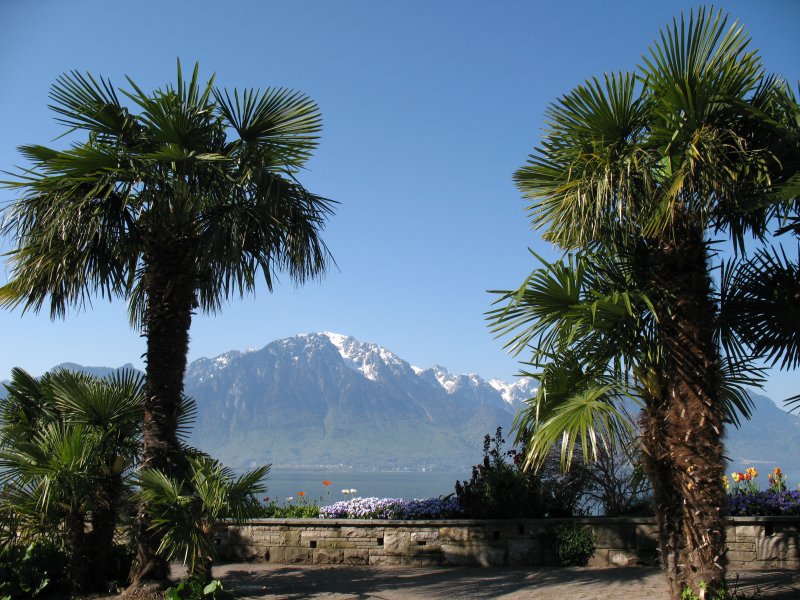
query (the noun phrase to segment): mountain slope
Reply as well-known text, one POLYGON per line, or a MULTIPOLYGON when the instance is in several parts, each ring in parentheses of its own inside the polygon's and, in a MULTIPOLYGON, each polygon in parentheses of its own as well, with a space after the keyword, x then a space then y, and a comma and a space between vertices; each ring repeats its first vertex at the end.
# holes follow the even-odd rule
POLYGON ((426 466, 434 468, 463 468, 477 461, 483 434, 499 426, 508 428, 514 415, 514 403, 533 394, 532 382, 522 381, 509 393, 507 402, 499 391, 477 376, 453 376, 440 367, 418 370, 386 349, 334 333, 303 335, 276 341, 260 350, 246 353, 230 352, 213 359, 201 359, 191 364, 186 374, 186 393, 197 399, 200 408, 194 438, 198 444, 234 466, 267 461, 282 465, 344 464, 365 468, 412 468, 426 466))

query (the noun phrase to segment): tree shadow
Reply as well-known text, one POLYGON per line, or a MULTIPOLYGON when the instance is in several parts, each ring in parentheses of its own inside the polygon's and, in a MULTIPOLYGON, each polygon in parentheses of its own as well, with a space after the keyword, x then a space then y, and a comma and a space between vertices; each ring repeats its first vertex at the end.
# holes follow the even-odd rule
POLYGON ((295 599, 313 597, 319 595, 342 594, 352 598, 378 598, 396 595, 424 598, 451 598, 455 597, 490 598, 515 595, 520 596, 534 591, 542 597, 567 597, 559 588, 567 588, 586 597, 595 589, 608 591, 615 590, 614 595, 620 598, 625 586, 652 588, 656 593, 648 596, 654 600, 659 598, 659 590, 666 594, 666 581, 657 569, 638 567, 602 569, 567 568, 530 570, 509 568, 451 567, 426 568, 422 567, 307 567, 244 565, 239 564, 219 572, 226 589, 238 596, 295 599))

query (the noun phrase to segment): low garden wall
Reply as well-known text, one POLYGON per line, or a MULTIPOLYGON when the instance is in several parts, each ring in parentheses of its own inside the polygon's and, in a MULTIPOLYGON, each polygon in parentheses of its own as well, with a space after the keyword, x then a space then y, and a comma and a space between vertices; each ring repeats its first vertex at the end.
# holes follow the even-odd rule
MULTIPOLYGON (((414 565, 546 566, 559 564, 554 549, 556 525, 566 523, 588 525, 593 531, 595 551, 588 564, 595 567, 657 564, 656 526, 652 518, 621 518, 588 517, 567 519, 396 521, 383 520, 271 519, 253 520, 244 525, 220 524, 215 539, 221 559, 257 561, 290 564, 414 565)), ((732 569, 800 568, 800 517, 729 517, 727 521, 728 566, 732 569)))

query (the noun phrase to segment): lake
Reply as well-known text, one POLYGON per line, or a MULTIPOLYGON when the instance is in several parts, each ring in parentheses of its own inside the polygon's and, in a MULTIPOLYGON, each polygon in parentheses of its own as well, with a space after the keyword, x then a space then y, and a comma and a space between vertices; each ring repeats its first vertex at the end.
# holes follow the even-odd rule
POLYGON ((273 468, 269 473, 266 482, 268 490, 265 496, 285 504, 288 497, 298 498, 298 492, 304 492, 306 499, 310 502, 316 501, 324 505, 354 497, 430 498, 454 493, 456 481, 469 479, 470 471, 436 472, 408 471, 388 471, 310 470, 273 468), (342 494, 343 489, 356 489, 356 493, 349 495, 342 494), (330 481, 330 486, 324 486, 322 481, 330 481))

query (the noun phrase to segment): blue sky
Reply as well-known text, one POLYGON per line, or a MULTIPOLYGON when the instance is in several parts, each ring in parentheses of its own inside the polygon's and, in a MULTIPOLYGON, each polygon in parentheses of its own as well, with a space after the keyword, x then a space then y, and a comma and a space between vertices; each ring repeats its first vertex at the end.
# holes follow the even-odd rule
MULTIPOLYGON (((20 2, 0 0, 0 76, 5 88, 0 96, 0 170, 21 164, 15 148, 24 143, 63 144, 51 141, 62 132, 47 108, 49 87, 60 73, 75 69, 109 77, 121 89, 127 74, 146 90, 174 80, 176 57, 187 66, 199 61, 204 78, 216 71, 218 85, 229 87, 289 87, 304 91, 319 103, 325 121, 321 145, 300 179, 310 190, 341 202, 324 235, 338 264, 323 281, 295 289, 285 276, 272 295, 262 288, 254 297, 231 300, 219 315, 195 317, 191 332, 190 360, 234 349, 259 348, 273 340, 303 332, 330 330, 382 344, 421 368, 441 364, 453 372, 471 372, 511 380, 518 366, 486 328, 483 315, 492 299, 485 290, 517 287, 533 266, 527 248, 555 256, 528 225, 523 203, 510 178, 537 142, 546 105, 590 76, 632 67, 671 17, 699 5, 687 2, 513 1, 300 1, 161 2, 56 1, 20 2)), ((60 362, 115 366, 130 362, 140 367, 145 341, 127 325, 124 303, 97 300, 91 308, 54 323, 49 316, 0 311, 0 380, 18 365, 37 375, 60 362)), ((717 4, 745 24, 768 69, 798 82, 800 3, 791 0, 721 2, 717 4)), ((796 392, 795 374, 774 371, 765 392, 776 399, 796 392)), ((0 189, 0 204, 13 199, 13 193, 0 189)), ((0 283, 6 282, 7 270, 0 264, 0 283)), ((9 250, 9 240, 0 240, 0 249, 9 250)))

